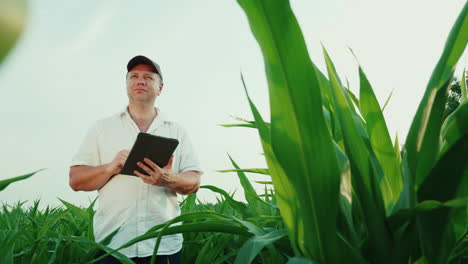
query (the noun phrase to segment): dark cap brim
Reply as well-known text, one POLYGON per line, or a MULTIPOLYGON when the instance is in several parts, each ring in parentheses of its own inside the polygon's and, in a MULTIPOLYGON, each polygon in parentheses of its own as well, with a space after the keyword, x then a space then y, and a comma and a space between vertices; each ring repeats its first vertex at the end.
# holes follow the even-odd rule
POLYGON ((127 72, 128 72, 135 67, 135 66, 140 64, 147 65, 151 66, 154 72, 158 74, 161 78, 162 81, 162 74, 159 65, 150 59, 144 56, 140 55, 139 55, 134 57, 128 62, 127 67, 127 72))

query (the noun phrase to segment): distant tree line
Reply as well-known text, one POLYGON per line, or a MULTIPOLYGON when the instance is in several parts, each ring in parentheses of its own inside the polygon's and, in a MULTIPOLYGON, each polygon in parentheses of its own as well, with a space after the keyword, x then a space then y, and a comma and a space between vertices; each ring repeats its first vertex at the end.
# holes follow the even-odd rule
MULTIPOLYGON (((462 87, 462 82, 461 81, 462 77, 454 77, 453 81, 449 90, 446 104, 445 109, 445 118, 449 116, 450 114, 456 110, 456 109, 460 104, 462 97, 461 91, 462 87)), ((467 84, 468 82, 468 71, 465 71, 466 81, 467 84)), ((467 87, 463 87, 466 91, 467 87)))

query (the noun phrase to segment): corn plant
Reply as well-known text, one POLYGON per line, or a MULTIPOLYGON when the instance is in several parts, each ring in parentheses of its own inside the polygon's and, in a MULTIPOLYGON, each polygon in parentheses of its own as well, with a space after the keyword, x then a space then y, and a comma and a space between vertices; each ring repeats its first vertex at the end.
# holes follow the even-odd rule
POLYGON ((443 116, 446 96, 455 66, 468 43, 468 3, 464 6, 450 33, 441 57, 432 74, 401 151, 398 143, 393 145, 380 107, 363 69, 359 66, 360 84, 359 100, 342 83, 328 54, 324 48, 328 79, 310 59, 301 30, 287 0, 270 1, 262 0, 238 0, 248 19, 252 31, 262 51, 269 90, 271 113, 271 124, 266 123, 247 94, 255 121, 246 124, 258 129, 282 218, 287 228, 295 256, 287 263, 462 263, 468 254, 467 225, 468 179, 468 105, 463 103, 444 123, 443 116), (346 185, 345 179, 350 179, 352 187, 348 197, 340 194, 340 185, 346 185))
MULTIPOLYGON (((0 217, 0 239, 1 263, 83 263, 92 258, 95 252, 97 247, 94 246, 94 240, 89 240, 89 243, 75 243, 74 240, 79 237, 87 238, 89 233, 88 227, 89 225, 88 217, 85 217, 76 210, 86 210, 76 208, 51 207, 47 206, 43 211, 38 208, 40 203, 37 199, 32 206, 27 209, 23 207, 24 202, 20 202, 13 206, 3 205, 0 217)), ((92 204, 87 211, 92 212, 92 204)))
MULTIPOLYGON (((209 185, 201 186, 201 188, 210 190, 220 195, 216 204, 204 204, 197 200, 196 194, 190 194, 182 203, 182 215, 162 224, 155 226, 143 235, 135 238, 117 249, 107 250, 108 254, 113 254, 121 249, 143 240, 156 238, 157 242, 154 251, 155 256, 162 236, 177 233, 184 233, 184 245, 182 258, 184 263, 234 263, 238 264, 251 263, 285 263, 294 253, 291 247, 285 226, 278 210, 276 197, 273 191, 266 188, 263 196, 259 196, 246 176, 245 172, 268 174, 268 170, 256 169, 246 170, 239 167, 235 161, 231 158, 235 170, 225 170, 225 172, 236 171, 245 195, 246 203, 235 200, 232 195, 217 187, 209 185)), ((122 263, 132 263, 130 261, 122 263)))

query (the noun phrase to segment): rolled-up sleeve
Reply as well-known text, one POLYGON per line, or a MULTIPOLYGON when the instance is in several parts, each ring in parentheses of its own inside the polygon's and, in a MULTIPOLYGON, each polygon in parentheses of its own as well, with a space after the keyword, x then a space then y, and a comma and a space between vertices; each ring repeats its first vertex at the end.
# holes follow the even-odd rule
POLYGON ((86 135, 77 152, 73 157, 70 166, 81 165, 93 166, 97 166, 101 165, 99 152, 98 139, 99 133, 98 128, 98 124, 96 123, 91 126, 86 135))
POLYGON ((179 172, 193 171, 197 171, 201 173, 202 174, 203 172, 200 165, 199 160, 196 154, 196 152, 189 137, 187 133, 184 129, 181 129, 180 143, 179 148, 180 146, 180 155, 179 172))

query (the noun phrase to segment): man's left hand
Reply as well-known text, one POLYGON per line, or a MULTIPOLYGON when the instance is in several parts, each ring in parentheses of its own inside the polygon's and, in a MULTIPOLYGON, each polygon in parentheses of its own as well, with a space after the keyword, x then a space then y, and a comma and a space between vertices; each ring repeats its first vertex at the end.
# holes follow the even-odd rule
POLYGON ((144 182, 148 184, 162 186, 169 187, 174 184, 177 180, 177 174, 172 171, 172 164, 174 155, 172 156, 169 161, 167 165, 163 168, 160 167, 148 158, 144 158, 144 162, 138 162, 137 165, 144 170, 148 174, 146 175, 135 170, 134 173, 141 178, 144 182))

